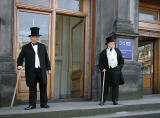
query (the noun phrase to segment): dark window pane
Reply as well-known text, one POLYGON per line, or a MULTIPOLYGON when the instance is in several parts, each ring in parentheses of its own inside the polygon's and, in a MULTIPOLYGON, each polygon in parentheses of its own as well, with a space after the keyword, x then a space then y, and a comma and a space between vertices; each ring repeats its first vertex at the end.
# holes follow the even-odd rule
POLYGON ((19 1, 25 3, 30 4, 41 5, 45 6, 49 6, 50 0, 21 0, 19 1))
POLYGON ((76 11, 82 11, 83 7, 83 0, 58 0, 58 7, 64 9, 68 9, 76 11))
POLYGON ((146 10, 140 9, 139 15, 139 19, 150 20, 158 20, 158 12, 154 11, 146 10))

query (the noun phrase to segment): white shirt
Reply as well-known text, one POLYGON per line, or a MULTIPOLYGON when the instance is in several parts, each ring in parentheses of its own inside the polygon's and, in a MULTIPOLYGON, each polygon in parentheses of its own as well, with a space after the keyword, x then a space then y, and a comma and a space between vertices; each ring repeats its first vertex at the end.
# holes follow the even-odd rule
POLYGON ((114 48, 110 51, 110 48, 107 48, 106 52, 107 52, 108 61, 109 69, 110 67, 113 68, 115 67, 118 66, 117 54, 114 48))
POLYGON ((38 45, 34 45, 34 47, 32 43, 31 44, 35 52, 35 68, 39 68, 40 67, 40 63, 38 53, 38 45))

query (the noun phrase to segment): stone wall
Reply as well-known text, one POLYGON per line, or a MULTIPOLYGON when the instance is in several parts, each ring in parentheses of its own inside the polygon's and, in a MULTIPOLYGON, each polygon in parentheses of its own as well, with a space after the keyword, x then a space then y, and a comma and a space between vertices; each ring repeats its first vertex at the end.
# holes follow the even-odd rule
POLYGON ((15 69, 14 64, 15 66, 15 62, 12 55, 13 49, 12 44, 13 22, 13 0, 1 0, 0 3, 0 107, 2 106, 6 106, 10 105, 13 94, 14 89, 16 81, 16 76, 15 69))

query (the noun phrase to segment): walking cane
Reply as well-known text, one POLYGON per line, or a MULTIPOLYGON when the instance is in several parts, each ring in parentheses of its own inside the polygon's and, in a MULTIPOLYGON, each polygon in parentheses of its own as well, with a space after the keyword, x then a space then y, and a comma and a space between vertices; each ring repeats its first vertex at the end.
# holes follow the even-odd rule
POLYGON ((103 100, 104 102, 103 98, 104 100, 103 96, 104 92, 104 88, 105 76, 105 70, 103 76, 103 81, 102 90, 101 101, 100 105, 103 105, 103 100))
POLYGON ((15 89, 14 88, 14 93, 12 98, 11 107, 12 108, 14 103, 16 92, 18 85, 20 77, 20 72, 18 72, 18 76, 15 89))

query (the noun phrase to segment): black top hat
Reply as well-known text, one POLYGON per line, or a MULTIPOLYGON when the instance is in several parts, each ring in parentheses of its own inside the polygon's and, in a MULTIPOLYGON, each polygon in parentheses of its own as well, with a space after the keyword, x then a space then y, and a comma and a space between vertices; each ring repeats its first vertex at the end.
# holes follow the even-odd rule
POLYGON ((105 42, 106 46, 109 42, 115 42, 116 40, 116 34, 115 33, 111 33, 109 36, 109 37, 106 38, 106 44, 105 42))
POLYGON ((30 28, 31 32, 31 36, 30 34, 29 37, 32 36, 43 36, 39 34, 39 29, 41 28, 37 27, 32 27, 30 28))

